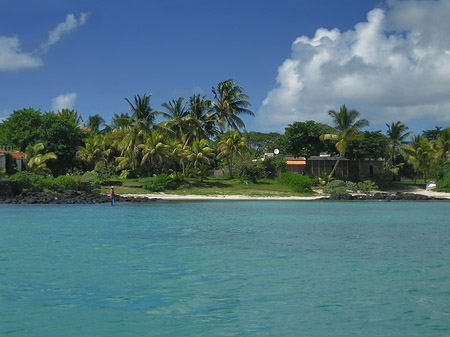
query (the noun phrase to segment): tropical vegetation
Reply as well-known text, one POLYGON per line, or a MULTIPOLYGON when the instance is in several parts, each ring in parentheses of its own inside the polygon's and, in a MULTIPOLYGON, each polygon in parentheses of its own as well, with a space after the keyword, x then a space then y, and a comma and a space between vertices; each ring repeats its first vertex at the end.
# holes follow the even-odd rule
POLYGON ((25 153, 25 172, 15 173, 9 164, 6 174, 19 181, 25 188, 54 190, 73 188, 75 183, 88 182, 99 188, 101 181, 113 178, 125 180, 136 179, 136 183, 148 190, 188 189, 195 185, 209 186, 207 180, 213 181, 213 173, 221 174, 231 181, 238 181, 245 189, 249 184, 261 184, 268 179, 282 179, 274 185, 284 184, 299 193, 310 193, 313 185, 323 184, 328 185, 324 190, 349 190, 349 182, 341 183, 332 178, 339 163, 342 159, 385 159, 384 173, 370 181, 359 182, 358 189, 365 192, 406 177, 415 180, 420 177, 425 182, 435 178, 441 190, 450 190, 450 128, 437 127, 415 135, 401 121, 386 123, 387 131, 363 131, 369 124, 368 120, 360 117, 360 112, 342 105, 338 111, 328 110, 333 125, 320 124, 314 121, 294 121, 285 128, 284 135, 275 132, 265 133, 245 130, 244 116, 254 116, 249 98, 243 88, 230 79, 221 82, 211 89, 212 98, 197 94, 186 99, 181 97, 168 101, 156 110, 151 103, 151 94, 146 93, 125 99, 128 110, 114 115, 109 124, 98 113, 86 117, 74 110, 65 109, 55 112, 43 112, 30 108, 16 110, 0 123, 0 144, 25 153), (301 176, 291 173, 280 174, 287 167, 283 156, 308 157, 323 153, 337 156, 333 171, 320 177, 301 176), (278 148, 282 155, 265 157, 266 153, 272 153, 278 148))

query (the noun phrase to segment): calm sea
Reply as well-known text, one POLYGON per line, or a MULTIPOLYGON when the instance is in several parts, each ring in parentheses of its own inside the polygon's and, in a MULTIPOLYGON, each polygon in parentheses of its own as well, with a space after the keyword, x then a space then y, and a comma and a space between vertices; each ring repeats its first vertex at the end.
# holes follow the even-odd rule
POLYGON ((119 204, 115 207, 104 205, 0 205, 0 336, 7 336, 322 336, 450 336, 450 202, 356 202, 208 201, 204 202, 159 202, 143 205, 119 204))

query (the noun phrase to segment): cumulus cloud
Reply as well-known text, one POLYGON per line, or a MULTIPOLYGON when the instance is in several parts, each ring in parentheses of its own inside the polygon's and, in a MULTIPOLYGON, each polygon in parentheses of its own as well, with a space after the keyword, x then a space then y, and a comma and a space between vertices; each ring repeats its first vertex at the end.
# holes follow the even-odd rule
POLYGON ((257 115, 257 121, 261 127, 282 129, 294 121, 302 121, 310 119, 322 122, 330 122, 326 113, 330 109, 338 110, 343 103, 360 111, 362 116, 377 124, 400 120, 406 122, 426 116, 438 122, 450 122, 450 21, 450 0, 429 1, 417 0, 389 1, 387 10, 376 8, 368 13, 367 21, 356 24, 352 30, 341 32, 337 29, 329 30, 320 27, 313 37, 301 36, 293 42, 291 56, 278 68, 277 87, 268 93, 257 115))
POLYGON ((78 27, 85 24, 89 13, 81 13, 78 19, 72 14, 67 15, 65 21, 57 25, 54 29, 49 32, 48 40, 37 49, 31 52, 21 50, 20 41, 17 36, 0 36, 0 71, 10 71, 35 68, 43 66, 42 55, 48 52, 49 47, 59 41, 62 36, 69 33, 78 27))
POLYGON ((73 109, 77 95, 76 93, 68 93, 57 96, 57 97, 52 99, 52 108, 55 112, 59 111, 63 109, 73 109))

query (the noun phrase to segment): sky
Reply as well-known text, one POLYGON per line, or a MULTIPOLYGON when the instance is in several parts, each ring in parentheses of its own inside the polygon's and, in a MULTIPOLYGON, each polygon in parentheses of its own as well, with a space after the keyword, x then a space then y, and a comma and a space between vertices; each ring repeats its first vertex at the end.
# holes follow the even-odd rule
POLYGON ((155 110, 163 110, 161 104, 181 96, 185 98, 198 93, 212 99, 211 88, 223 80, 232 79, 249 95, 255 117, 243 117, 247 130, 282 133, 290 123, 309 120, 331 124, 327 111, 338 110, 344 104, 350 109, 356 109, 372 123, 368 129, 386 131, 386 124, 400 120, 416 133, 439 126, 450 127, 450 0, 230 0, 226 1, 206 0, 38 0, 0 0, 0 119, 5 119, 12 111, 30 107, 46 112, 64 108, 75 109, 87 120, 89 115, 99 114, 109 123, 115 113, 130 112, 125 98, 132 100, 135 94, 152 93, 151 104, 155 110))

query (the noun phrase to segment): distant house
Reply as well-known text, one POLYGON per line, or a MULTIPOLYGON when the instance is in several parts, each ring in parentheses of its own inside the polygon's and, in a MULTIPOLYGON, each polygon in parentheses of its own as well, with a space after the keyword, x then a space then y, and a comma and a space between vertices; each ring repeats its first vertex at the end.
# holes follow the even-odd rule
POLYGON ((303 174, 306 172, 307 164, 306 158, 304 157, 285 157, 286 163, 286 172, 292 172, 296 173, 303 174))
POLYGON ((5 169, 6 169, 7 165, 7 158, 8 154, 11 156, 14 161, 13 166, 17 169, 15 170, 20 171, 24 168, 25 153, 21 152, 14 151, 0 150, 0 168, 5 169))
MULTIPOLYGON (((384 162, 383 158, 374 160, 370 159, 365 159, 353 160, 344 158, 340 160, 339 164, 334 173, 334 177, 346 179, 370 179, 383 172, 384 162)), ((308 169, 307 167, 308 173, 314 176, 320 176, 324 171, 329 175, 339 159, 338 157, 324 156, 313 156, 308 158, 307 163, 308 169)))
MULTIPOLYGON (((341 159, 335 171, 334 175, 336 178, 349 179, 369 179, 383 172, 384 160, 380 159, 375 160, 365 159, 357 160, 341 159)), ((286 171, 291 172, 310 175, 320 177, 323 171, 329 175, 338 161, 338 157, 332 157, 328 155, 323 155, 319 156, 312 156, 308 158, 302 157, 285 157, 286 163, 286 171)))

